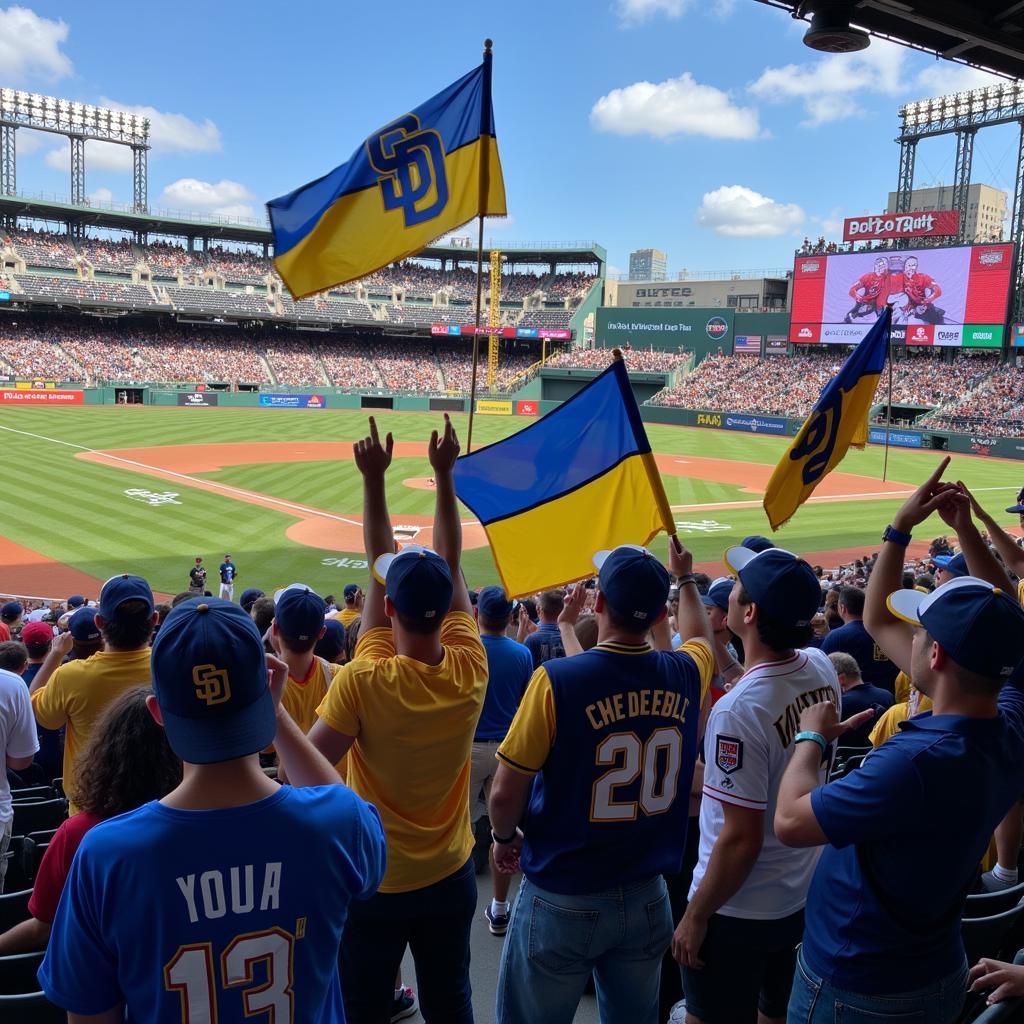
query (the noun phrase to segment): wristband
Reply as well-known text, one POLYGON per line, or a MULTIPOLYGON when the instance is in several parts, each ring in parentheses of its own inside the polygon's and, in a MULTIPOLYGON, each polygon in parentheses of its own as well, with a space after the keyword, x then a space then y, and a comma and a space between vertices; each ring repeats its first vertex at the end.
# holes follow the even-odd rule
POLYGON ((801 731, 795 735, 793 740, 794 744, 804 741, 813 741, 819 745, 823 754, 825 754, 827 749, 827 742, 824 736, 818 732, 810 731, 801 731))
POLYGON ((677 578, 677 586, 680 586, 693 583, 692 584, 696 585, 696 578, 694 573, 688 573, 677 578))
POLYGON ((516 829, 510 836, 503 838, 496 835, 493 829, 491 829, 490 834, 493 842, 498 845, 507 845, 511 843, 516 839, 518 832, 516 829))
POLYGON ((882 536, 883 542, 891 542, 903 547, 907 547, 912 539, 912 535, 899 530, 889 524, 885 529, 882 536))

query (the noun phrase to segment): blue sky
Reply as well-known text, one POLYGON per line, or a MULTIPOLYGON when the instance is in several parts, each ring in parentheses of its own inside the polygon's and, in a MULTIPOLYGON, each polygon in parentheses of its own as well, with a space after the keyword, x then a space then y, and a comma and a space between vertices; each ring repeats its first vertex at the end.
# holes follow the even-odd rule
MULTIPOLYGON (((0 9, 0 85, 146 111, 154 123, 149 185, 151 207, 260 217, 263 203, 342 163, 366 134, 424 99, 477 64, 485 35, 495 39, 495 108, 511 221, 493 225, 496 240, 595 239, 607 247, 612 268, 625 269, 630 249, 651 246, 668 251, 670 271, 786 267, 804 234, 836 237, 842 216, 881 211, 897 176, 897 107, 906 101, 987 84, 988 76, 880 41, 860 55, 824 57, 802 46, 803 25, 753 0, 536 0, 367 4, 309 2, 228 4, 179 0, 171 6, 93 1, 85 5, 38 2, 0 9)), ((19 130, 19 191, 69 194, 67 153, 57 137, 19 130)), ((87 146, 87 191, 98 199, 131 200, 131 175, 126 150, 87 146)), ((974 178, 1012 191, 1016 138, 1009 128, 981 132, 975 147, 974 178)), ((938 140, 919 147, 917 184, 950 182, 954 141, 938 140)))

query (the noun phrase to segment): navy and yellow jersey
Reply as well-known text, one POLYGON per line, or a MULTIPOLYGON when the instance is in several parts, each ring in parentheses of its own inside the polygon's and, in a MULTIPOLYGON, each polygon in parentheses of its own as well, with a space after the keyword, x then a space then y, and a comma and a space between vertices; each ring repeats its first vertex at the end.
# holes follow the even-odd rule
POLYGON ((521 861, 524 874, 539 887, 565 894, 593 893, 680 869, 686 834, 690 786, 697 754, 698 720, 715 669, 714 654, 704 641, 690 641, 676 652, 656 652, 646 643, 635 645, 605 642, 580 655, 548 662, 535 672, 509 733, 496 754, 503 763, 519 772, 535 776, 523 828, 526 837, 521 861))
POLYGON ((257 803, 216 810, 181 810, 153 802, 94 827, 83 838, 64 889, 38 980, 52 1003, 86 1017, 125 1004, 127 1021, 154 1024, 261 1021, 298 1024, 329 1024, 345 1020, 337 970, 337 950, 351 901, 370 898, 384 874, 386 846, 379 814, 344 785, 297 789, 287 786, 257 803))

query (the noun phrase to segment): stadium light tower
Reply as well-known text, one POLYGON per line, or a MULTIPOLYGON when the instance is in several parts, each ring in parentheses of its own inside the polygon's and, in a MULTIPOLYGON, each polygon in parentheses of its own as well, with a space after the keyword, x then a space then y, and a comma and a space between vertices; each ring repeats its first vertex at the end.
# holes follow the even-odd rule
POLYGON ((70 142, 71 202, 85 205, 85 142, 92 140, 127 146, 133 151, 133 211, 141 213, 148 211, 148 161, 150 122, 147 118, 128 112, 3 87, 0 91, 0 194, 16 195, 16 130, 23 127, 65 136, 70 142))

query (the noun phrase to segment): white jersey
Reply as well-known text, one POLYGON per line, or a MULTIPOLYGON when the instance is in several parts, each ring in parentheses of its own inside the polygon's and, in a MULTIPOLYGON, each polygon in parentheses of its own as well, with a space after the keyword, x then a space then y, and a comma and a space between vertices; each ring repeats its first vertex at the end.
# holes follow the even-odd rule
MULTIPOLYGON (((764 812, 764 840, 758 859, 739 891, 717 911, 726 916, 750 919, 781 919, 799 911, 803 906, 821 848, 794 849, 784 846, 774 834, 774 818, 780 781, 794 751, 793 737, 798 733, 801 710, 827 699, 840 706, 841 692, 835 670, 827 656, 814 648, 798 651, 790 659, 758 665, 746 673, 729 692, 714 705, 707 724, 704 742, 706 768, 700 815, 700 848, 689 894, 692 900, 706 871, 712 849, 724 823, 724 802, 764 812)), ((826 782, 827 764, 821 764, 820 783, 826 782)))

